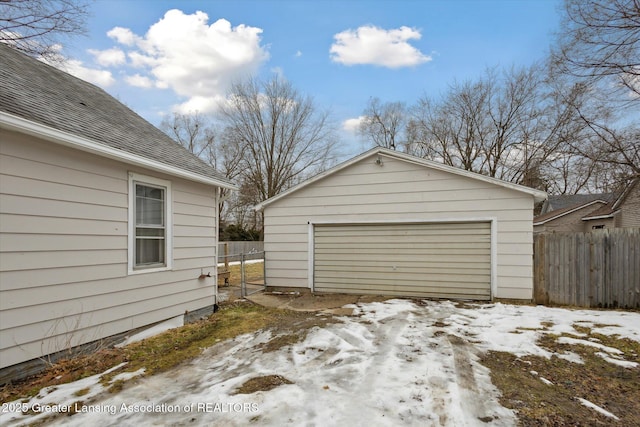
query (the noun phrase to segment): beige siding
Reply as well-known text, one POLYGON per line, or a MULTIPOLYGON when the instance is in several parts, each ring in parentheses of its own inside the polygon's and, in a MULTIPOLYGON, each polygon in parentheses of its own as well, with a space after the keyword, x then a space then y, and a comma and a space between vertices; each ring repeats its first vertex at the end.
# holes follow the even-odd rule
POLYGON ((603 228, 608 229, 616 227, 616 223, 615 218, 611 218, 590 219, 585 221, 581 221, 583 224, 583 230, 578 230, 584 232, 591 232, 591 231, 603 228))
POLYGON ((216 188, 152 172, 3 130, 0 151, 0 366, 5 367, 77 345, 143 326, 212 305, 215 301, 215 282, 213 278, 198 281, 201 270, 216 275, 217 208, 216 188), (169 271, 127 275, 128 219, 128 172, 150 176, 171 181, 173 225, 173 269, 169 271))
POLYGON ((485 182, 437 170, 383 155, 384 166, 375 165, 373 157, 365 158, 285 197, 265 207, 265 244, 268 286, 308 286, 309 223, 333 223, 374 221, 385 222, 496 219, 496 253, 495 290, 492 297, 527 299, 532 298, 532 236, 533 198, 529 195, 485 182))
POLYGON ((626 196, 620 208, 620 211, 616 217, 616 227, 640 227, 640 178, 634 184, 630 191, 626 196))
POLYGON ((404 295, 442 298, 491 299, 491 224, 487 222, 469 222, 465 223, 404 223, 319 225, 314 228, 314 290, 322 292, 342 292, 364 294, 404 295))
POLYGON ((571 212, 548 221, 540 225, 536 225, 534 231, 539 232, 578 232, 591 231, 591 227, 590 224, 586 225, 582 218, 601 208, 605 203, 593 203, 571 212))

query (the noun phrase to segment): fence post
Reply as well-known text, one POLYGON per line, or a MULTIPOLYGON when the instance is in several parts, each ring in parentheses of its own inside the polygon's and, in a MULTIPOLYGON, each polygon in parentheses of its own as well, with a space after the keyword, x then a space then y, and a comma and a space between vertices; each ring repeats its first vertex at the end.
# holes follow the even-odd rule
POLYGON ((534 253, 533 257, 534 269, 534 296, 533 294, 534 303, 539 304, 548 304, 548 296, 547 287, 545 281, 545 272, 547 263, 545 239, 545 234, 536 234, 534 237, 534 253))
POLYGON ((246 287, 245 266, 245 256, 244 252, 239 256, 241 257, 240 261, 241 279, 241 297, 243 298, 247 296, 246 287))

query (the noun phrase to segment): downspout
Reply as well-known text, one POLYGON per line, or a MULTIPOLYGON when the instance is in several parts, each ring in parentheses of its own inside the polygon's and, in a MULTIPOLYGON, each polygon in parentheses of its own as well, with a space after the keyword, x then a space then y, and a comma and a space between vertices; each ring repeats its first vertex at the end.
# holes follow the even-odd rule
POLYGON ((213 312, 216 313, 219 307, 218 304, 218 263, 219 255, 218 250, 219 246, 220 226, 220 212, 219 205, 221 196, 220 195, 222 191, 221 187, 216 187, 215 192, 214 200, 215 212, 215 219, 214 217, 215 225, 215 248, 216 254, 214 260, 214 297, 213 312))

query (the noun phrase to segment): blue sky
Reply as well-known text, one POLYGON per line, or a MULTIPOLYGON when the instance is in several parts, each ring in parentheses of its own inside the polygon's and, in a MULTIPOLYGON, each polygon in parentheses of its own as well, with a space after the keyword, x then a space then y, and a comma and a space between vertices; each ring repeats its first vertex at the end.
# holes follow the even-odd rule
POLYGON ((250 74, 268 78, 273 73, 280 73, 302 92, 313 97, 320 108, 331 110, 333 118, 340 128, 347 156, 360 151, 365 147, 344 123, 353 123, 362 113, 370 96, 386 101, 404 101, 410 106, 422 95, 437 96, 452 82, 478 78, 488 67, 505 67, 527 65, 545 57, 559 23, 560 0, 431 0, 367 1, 363 0, 319 1, 286 0, 270 1, 97 0, 92 5, 88 37, 75 39, 63 49, 63 54, 73 59, 68 65, 69 71, 102 87, 156 126, 165 114, 193 111, 212 112, 224 97, 230 83, 250 74))

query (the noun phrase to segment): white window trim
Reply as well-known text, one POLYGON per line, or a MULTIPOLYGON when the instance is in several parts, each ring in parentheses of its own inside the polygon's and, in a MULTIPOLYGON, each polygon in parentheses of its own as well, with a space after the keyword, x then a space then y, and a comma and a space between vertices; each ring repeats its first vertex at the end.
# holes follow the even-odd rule
POLYGON ((169 181, 135 173, 129 172, 128 183, 128 189, 129 193, 128 202, 128 275, 151 273, 154 272, 171 270, 173 263, 173 246, 172 237, 173 233, 172 208, 172 195, 171 182, 169 181), (165 187, 165 225, 166 229, 165 244, 165 259, 166 265, 160 267, 140 268, 135 269, 135 249, 136 245, 135 236, 135 214, 135 183, 147 184, 151 186, 165 187))

